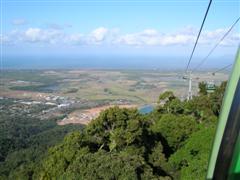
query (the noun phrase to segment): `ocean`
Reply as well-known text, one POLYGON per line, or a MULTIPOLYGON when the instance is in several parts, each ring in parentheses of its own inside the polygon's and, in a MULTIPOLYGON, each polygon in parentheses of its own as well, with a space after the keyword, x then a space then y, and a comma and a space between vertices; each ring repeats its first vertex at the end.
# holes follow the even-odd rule
MULTIPOLYGON (((68 57, 41 57, 35 56, 33 57, 3 57, 2 62, 2 69, 62 69, 81 68, 104 69, 156 69, 163 70, 184 69, 186 64, 186 58, 178 57, 180 58, 158 57, 96 57, 89 56, 75 57, 74 58, 68 57)), ((219 60, 218 64, 212 62, 207 64, 207 66, 202 67, 209 68, 215 68, 220 67, 224 64, 226 64, 225 60, 219 60)), ((192 66, 197 63, 197 61, 193 61, 192 66)), ((226 62, 229 63, 229 61, 226 62)))

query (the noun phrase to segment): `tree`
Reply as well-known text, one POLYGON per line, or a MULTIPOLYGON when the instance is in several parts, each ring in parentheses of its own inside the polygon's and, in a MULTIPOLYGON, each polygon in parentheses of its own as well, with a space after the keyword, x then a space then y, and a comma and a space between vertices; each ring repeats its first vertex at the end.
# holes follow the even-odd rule
POLYGON ((199 179, 197 180, 205 179, 206 176, 207 166, 210 154, 212 142, 214 137, 215 129, 214 127, 203 127, 198 131, 192 134, 190 138, 188 139, 187 143, 174 154, 170 157, 169 163, 172 167, 173 170, 172 173, 175 177, 175 178, 179 177, 178 178, 186 180, 199 179))
POLYGON ((210 95, 210 99, 213 113, 217 116, 219 116, 221 108, 223 98, 224 94, 227 84, 227 82, 225 81, 223 82, 222 82, 220 86, 216 87, 216 88, 215 92, 210 95))
POLYGON ((212 94, 201 94, 188 101, 181 101, 170 91, 164 93, 159 96, 160 105, 155 109, 153 113, 145 115, 140 114, 137 109, 123 109, 116 107, 110 108, 100 113, 100 115, 81 131, 76 127, 76 131, 69 134, 61 142, 61 138, 68 132, 74 130, 74 126, 68 126, 56 127, 56 121, 50 121, 46 122, 25 118, 14 118, 10 120, 5 118, 5 116, 1 116, 0 124, 2 123, 0 134, 0 155, 0 160, 5 162, 0 163, 0 179, 108 179, 203 179, 206 173, 207 163, 218 115, 219 113, 226 83, 222 83, 212 94), (49 150, 45 155, 47 149, 54 144, 49 150))
POLYGON ((184 110, 184 103, 183 103, 177 98, 176 98, 171 101, 165 104, 166 110, 167 108, 167 113, 178 114, 183 114, 184 110))
POLYGON ((160 133, 166 140, 173 151, 175 151, 184 145, 185 141, 189 138, 190 135, 198 129, 198 127, 197 123, 194 118, 190 116, 178 115, 178 116, 171 114, 165 114, 154 124, 152 125, 151 129, 156 133, 160 133))
POLYGON ((199 90, 199 94, 202 95, 207 95, 207 90, 206 85, 208 85, 204 82, 200 82, 198 85, 199 90))
POLYGON ((164 103, 172 100, 176 98, 173 93, 172 91, 166 91, 160 95, 158 100, 160 100, 157 102, 161 103, 164 103))
POLYGON ((212 108, 212 103, 210 99, 207 95, 202 95, 198 96, 195 96, 192 100, 185 102, 184 107, 184 114, 188 115, 192 115, 200 122, 204 121, 204 119, 208 118, 210 116, 214 115, 212 108))
POLYGON ((166 165, 166 160, 161 143, 155 139, 155 136, 148 131, 150 124, 146 119, 144 115, 141 115, 136 109, 121 109, 117 107, 113 107, 108 109, 101 113, 99 117, 92 121, 86 129, 82 133, 78 132, 73 133, 67 136, 62 143, 50 149, 48 156, 44 159, 40 168, 35 170, 34 178, 41 179, 49 179, 52 177, 59 179, 75 179, 73 178, 84 179, 91 177, 93 179, 156 179, 160 177, 169 177, 161 166, 166 165))

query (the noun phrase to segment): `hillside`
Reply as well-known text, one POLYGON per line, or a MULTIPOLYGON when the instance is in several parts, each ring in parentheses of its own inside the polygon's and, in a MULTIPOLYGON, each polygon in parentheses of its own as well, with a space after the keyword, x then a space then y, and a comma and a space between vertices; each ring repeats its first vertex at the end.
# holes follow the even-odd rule
POLYGON ((206 170, 212 142, 223 95, 226 83, 222 83, 213 94, 207 94, 204 84, 200 84, 200 94, 189 101, 180 101, 172 92, 167 91, 159 96, 158 105, 152 113, 145 115, 140 114, 136 109, 130 109, 113 107, 103 111, 100 115, 81 131, 76 131, 67 135, 62 142, 49 149, 47 154, 44 155, 41 161, 37 161, 33 163, 33 168, 24 168, 11 171, 9 175, 2 176, 3 178, 7 176, 11 179, 98 179, 200 179, 205 179, 206 170))

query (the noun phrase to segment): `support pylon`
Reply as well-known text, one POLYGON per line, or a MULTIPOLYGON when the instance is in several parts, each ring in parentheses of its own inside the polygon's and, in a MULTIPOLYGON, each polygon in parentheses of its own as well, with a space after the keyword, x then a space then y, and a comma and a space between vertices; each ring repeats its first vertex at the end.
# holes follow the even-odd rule
POLYGON ((192 99, 192 81, 191 72, 189 72, 189 76, 188 79, 189 83, 188 94, 187 99, 188 101, 192 99))

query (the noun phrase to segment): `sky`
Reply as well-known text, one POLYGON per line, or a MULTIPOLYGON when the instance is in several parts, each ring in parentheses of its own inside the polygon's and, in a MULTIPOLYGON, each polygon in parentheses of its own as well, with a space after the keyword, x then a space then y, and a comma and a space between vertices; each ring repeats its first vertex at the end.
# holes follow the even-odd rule
MULTIPOLYGON (((101 57, 154 57, 175 58, 180 57, 187 60, 190 55, 192 49, 205 12, 208 4, 208 0, 121 0, 68 0, 2 0, 1 23, 2 32, 0 37, 3 50, 3 57, 34 57, 38 56, 49 57, 71 57, 75 58, 84 56, 101 57)), ((210 10, 201 34, 194 58, 198 61, 205 57, 209 51, 221 38, 224 34, 240 15, 240 0, 213 0, 210 10)), ((240 26, 238 22, 232 31, 210 57, 216 59, 220 58, 233 59, 236 53, 238 45, 240 41, 240 26)))

